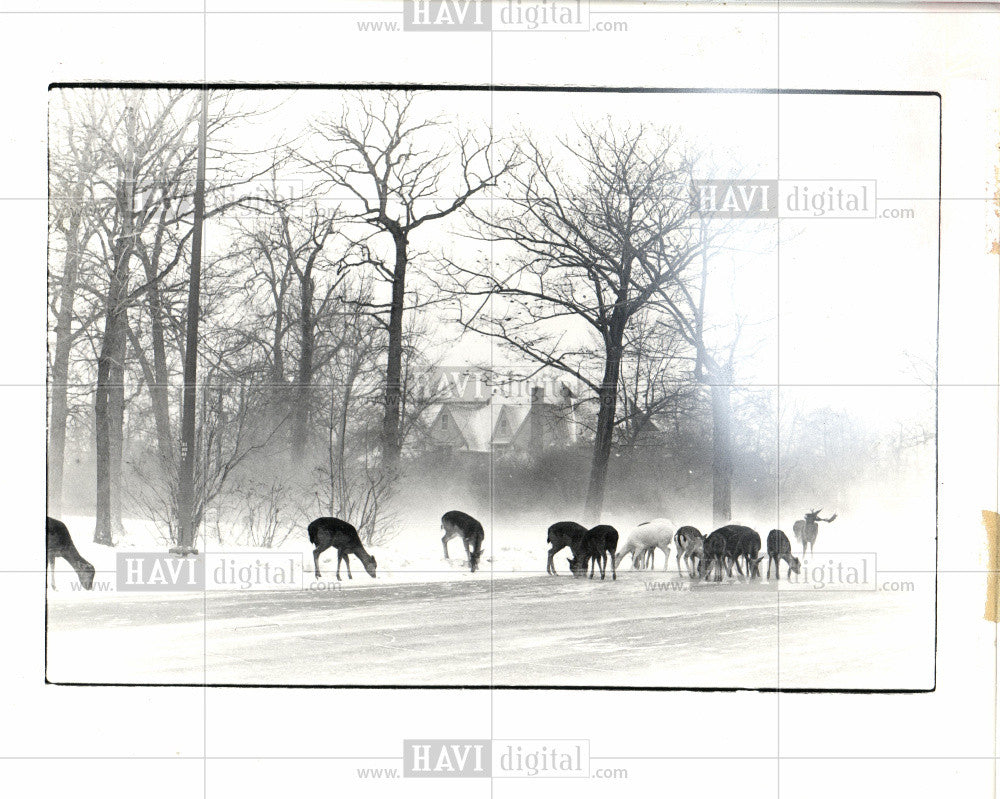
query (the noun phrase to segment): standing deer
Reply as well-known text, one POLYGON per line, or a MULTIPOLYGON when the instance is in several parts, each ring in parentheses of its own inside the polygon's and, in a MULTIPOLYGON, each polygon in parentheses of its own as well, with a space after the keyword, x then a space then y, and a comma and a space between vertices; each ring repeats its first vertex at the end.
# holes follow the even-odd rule
POLYGON ((703 561, 701 570, 705 580, 711 580, 714 572, 716 582, 721 582, 723 578, 723 571, 726 566, 727 559, 729 552, 729 539, 721 528, 712 532, 705 539, 703 546, 703 561))
POLYGON ((55 576, 55 557, 62 557, 74 568, 81 583, 85 590, 92 590, 95 569, 93 565, 81 556, 74 544, 65 523, 51 517, 46 517, 46 539, 47 571, 51 576, 51 588, 56 591, 55 576))
POLYGON ((587 532, 587 528, 578 523, 570 521, 562 521, 549 526, 547 533, 547 542, 551 545, 547 560, 547 574, 557 575, 553 560, 555 554, 569 545, 574 551, 579 548, 581 539, 587 532))
POLYGON ((793 556, 789 539, 783 531, 774 529, 769 532, 767 539, 767 553, 768 557, 767 578, 770 579, 771 567, 774 563, 775 579, 780 581, 779 563, 784 560, 788 567, 788 574, 800 572, 801 565, 799 559, 793 556))
POLYGON ((571 572, 576 576, 586 576, 588 563, 590 567, 590 578, 593 579, 595 565, 599 567, 602 581, 605 579, 607 561, 610 554, 613 578, 616 581, 615 557, 619 535, 615 528, 609 525, 598 525, 589 530, 581 537, 575 540, 576 547, 573 551, 573 557, 569 562, 571 572))
POLYGON ((675 528, 670 520, 659 518, 638 525, 630 534, 623 549, 619 551, 615 562, 616 566, 620 565, 626 555, 633 554, 633 568, 640 564, 645 565, 645 558, 650 558, 648 565, 652 568, 656 565, 653 561, 655 550, 659 549, 664 553, 665 561, 664 570, 669 567, 669 548, 675 532, 675 528))
POLYGON ((759 579, 759 565, 764 556, 759 556, 761 541, 759 534, 750 528, 743 526, 737 526, 739 531, 733 542, 733 554, 737 569, 742 576, 741 563, 746 565, 746 575, 748 580, 759 579))
POLYGON ((377 560, 365 550, 355 527, 343 520, 332 517, 320 517, 309 524, 307 528, 310 542, 315 546, 314 552, 315 576, 320 579, 319 557, 322 552, 331 547, 337 548, 337 581, 341 580, 340 573, 341 560, 346 564, 349 579, 353 579, 348 556, 352 553, 359 559, 370 576, 376 578, 377 560))
POLYGON ((458 510, 453 510, 445 513, 441 520, 441 526, 445 533, 442 539, 445 560, 449 558, 447 545, 449 540, 456 537, 461 537, 467 556, 468 564, 472 573, 477 571, 482 552, 482 546, 485 535, 482 524, 470 515, 458 510))
POLYGON ((793 531, 796 538, 802 545, 802 557, 805 558, 807 545, 811 556, 813 553, 814 545, 818 535, 818 522, 833 522, 837 517, 836 512, 829 519, 823 519, 818 516, 823 511, 821 509, 806 512, 804 520, 795 521, 793 527, 793 531))
POLYGON ((681 567, 681 559, 684 559, 690 577, 696 577, 695 563, 702 561, 703 555, 704 537, 697 528, 690 526, 683 526, 677 530, 674 539, 676 550, 676 558, 679 577, 682 576, 681 567))
MULTIPOLYGON (((707 581, 716 573, 716 582, 721 582, 724 570, 729 577, 733 576, 733 565, 737 565, 740 575, 744 574, 739 564, 740 557, 748 561, 748 569, 751 569, 748 556, 752 548, 753 536, 756 536, 756 545, 759 552, 760 541, 759 536, 751 528, 736 524, 729 524, 718 529, 706 537, 703 546, 703 564, 699 571, 707 581), (746 543, 741 546, 740 541, 746 537, 746 543)), ((755 561, 759 565, 759 558, 755 561)))

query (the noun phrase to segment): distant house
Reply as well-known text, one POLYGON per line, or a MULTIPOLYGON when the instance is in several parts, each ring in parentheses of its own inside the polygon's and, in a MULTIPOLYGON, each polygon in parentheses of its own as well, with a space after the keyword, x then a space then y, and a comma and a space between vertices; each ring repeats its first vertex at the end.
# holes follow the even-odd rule
POLYGON ((466 395, 444 399, 431 410, 425 445, 430 448, 475 453, 495 453, 499 455, 530 455, 548 448, 572 446, 580 441, 583 432, 577 418, 579 403, 569 386, 564 384, 546 384, 531 387, 529 399, 506 396, 496 393, 487 399, 479 399, 466 395))

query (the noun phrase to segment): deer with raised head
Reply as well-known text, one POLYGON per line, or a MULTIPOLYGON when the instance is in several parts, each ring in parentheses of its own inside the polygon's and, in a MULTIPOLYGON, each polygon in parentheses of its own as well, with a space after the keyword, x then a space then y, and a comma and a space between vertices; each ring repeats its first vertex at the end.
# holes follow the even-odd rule
POLYGON ((678 574, 682 577, 681 562, 683 558, 690 577, 696 577, 696 564, 700 564, 703 557, 704 537, 697 528, 690 526, 683 526, 677 530, 674 539, 678 574))
POLYGON ((590 579, 594 577, 595 566, 599 566, 601 579, 605 580, 607 561, 610 554, 613 580, 616 580, 615 558, 619 534, 615 528, 609 525, 597 525, 589 530, 574 542, 577 546, 573 551, 573 558, 568 561, 572 573, 576 576, 586 576, 588 564, 590 568, 590 579))
POLYGON ((475 518, 461 511, 453 510, 445 513, 441 520, 441 526, 445 533, 442 539, 445 560, 449 560, 447 541, 460 536, 467 555, 467 561, 471 571, 476 573, 483 551, 482 547, 485 536, 482 524, 475 518))
POLYGON ((93 565, 81 556, 76 548, 65 524, 59 520, 46 516, 46 543, 47 571, 51 576, 51 588, 56 591, 55 576, 55 561, 56 557, 62 557, 74 568, 82 586, 86 590, 92 590, 95 569, 93 565))
POLYGON ((775 573, 775 579, 780 580, 779 566, 781 561, 785 561, 788 567, 788 574, 800 572, 801 564, 798 558, 793 556, 790 542, 786 534, 782 530, 774 529, 768 533, 766 548, 768 557, 767 578, 770 579, 771 567, 773 562, 775 573))
POLYGON ((807 545, 811 556, 813 553, 814 545, 818 535, 818 522, 833 522, 837 517, 836 513, 827 519, 822 519, 819 515, 822 511, 822 509, 807 512, 804 519, 795 521, 793 527, 793 531, 796 538, 802 545, 802 557, 805 558, 807 545))
POLYGON ((581 538, 587 533, 587 528, 578 523, 570 521, 562 521, 549 526, 547 533, 547 543, 551 545, 547 560, 547 574, 557 575, 553 562, 554 555, 564 548, 568 546, 574 551, 579 550, 581 538))
POLYGON ((664 554, 665 561, 663 569, 668 569, 670 545, 674 536, 675 528, 670 520, 659 518, 640 524, 630 533, 623 549, 619 551, 614 565, 619 566, 626 556, 631 554, 633 558, 633 568, 647 565, 651 568, 655 568, 655 550, 660 549, 664 554))
POLYGON ((319 557, 322 552, 331 547, 337 549, 337 581, 341 580, 340 572, 341 560, 346 564, 349 579, 353 579, 348 556, 352 554, 359 559, 370 576, 376 578, 377 560, 366 551, 354 526, 343 520, 333 517, 320 517, 311 522, 307 528, 310 542, 315 546, 314 552, 315 576, 320 579, 319 557))

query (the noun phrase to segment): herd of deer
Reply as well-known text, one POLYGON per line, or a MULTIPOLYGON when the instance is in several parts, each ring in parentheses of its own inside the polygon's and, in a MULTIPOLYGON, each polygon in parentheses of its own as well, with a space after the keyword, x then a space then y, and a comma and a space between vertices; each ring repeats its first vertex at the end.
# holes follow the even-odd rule
MULTIPOLYGON (((573 521, 558 522, 548 527, 547 542, 550 546, 546 572, 555 576, 554 556, 567 546, 573 555, 568 561, 573 576, 594 576, 597 569, 603 581, 609 559, 613 580, 617 578, 617 569, 625 558, 631 554, 633 568, 655 568, 655 551, 663 551, 666 570, 671 543, 675 546, 677 567, 680 575, 682 560, 690 577, 722 582, 723 570, 732 578, 734 566, 742 578, 759 578, 759 565, 763 559, 760 535, 749 527, 738 524, 726 525, 705 536, 695 527, 685 525, 676 530, 667 519, 655 519, 637 526, 619 551, 619 533, 613 526, 603 524, 589 529, 573 521)), ((332 517, 320 517, 307 526, 308 537, 314 548, 315 577, 320 578, 319 557, 329 547, 337 550, 337 580, 342 562, 347 565, 348 578, 352 579, 349 556, 354 554, 371 577, 376 577, 377 561, 366 550, 355 527, 346 521, 332 517)), ((92 589, 95 569, 76 549, 66 525, 59 520, 46 517, 47 568, 55 590, 54 560, 61 556, 73 567, 86 591, 92 589)), ((444 557, 448 559, 448 541, 461 537, 470 571, 476 573, 482 555, 485 533, 482 524, 469 514, 456 510, 445 513, 441 520, 444 557)), ((790 573, 799 573, 800 560, 793 555, 790 541, 784 532, 775 528, 768 533, 766 544, 768 580, 773 566, 777 580, 781 561, 785 562, 790 573)), ((837 513, 826 519, 820 518, 821 509, 808 512, 793 525, 794 536, 801 543, 803 559, 808 549, 811 555, 818 534, 819 522, 834 522, 837 513)))
MULTIPOLYGON (((551 547, 548 554, 547 573, 555 575, 554 559, 556 553, 568 546, 574 556, 568 560, 572 574, 576 576, 593 575, 597 565, 604 580, 607 558, 611 559, 612 579, 616 579, 616 569, 627 556, 631 555, 633 568, 655 568, 655 551, 662 550, 665 560, 664 569, 668 568, 668 559, 671 543, 675 546, 678 574, 682 574, 682 560, 690 578, 722 581, 723 571, 732 578, 734 566, 742 578, 759 578, 759 566, 763 559, 760 535, 750 527, 738 524, 725 525, 705 537, 696 527, 684 526, 675 530, 670 520, 655 519, 638 525, 628 538, 623 549, 617 552, 618 532, 610 525, 600 525, 589 530, 576 522, 559 522, 549 527, 547 540, 551 547)), ((773 566, 775 579, 780 579, 779 566, 783 560, 791 573, 799 573, 802 562, 792 554, 791 542, 783 531, 776 529, 769 531, 766 544, 768 562, 766 575, 769 580, 773 566)), ((821 509, 811 511, 794 524, 793 531, 801 545, 804 559, 807 547, 811 555, 818 535, 818 523, 835 521, 836 513, 827 519, 820 518, 821 509)))

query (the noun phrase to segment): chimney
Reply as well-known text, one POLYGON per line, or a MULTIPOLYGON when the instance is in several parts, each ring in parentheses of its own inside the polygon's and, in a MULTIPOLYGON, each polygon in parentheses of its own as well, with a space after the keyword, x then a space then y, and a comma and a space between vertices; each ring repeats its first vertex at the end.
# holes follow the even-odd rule
POLYGON ((544 433, 542 416, 544 403, 544 386, 531 386, 531 402, 529 413, 529 449, 534 454, 540 453, 544 446, 543 437, 544 433))

